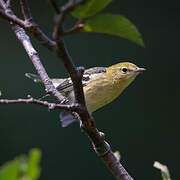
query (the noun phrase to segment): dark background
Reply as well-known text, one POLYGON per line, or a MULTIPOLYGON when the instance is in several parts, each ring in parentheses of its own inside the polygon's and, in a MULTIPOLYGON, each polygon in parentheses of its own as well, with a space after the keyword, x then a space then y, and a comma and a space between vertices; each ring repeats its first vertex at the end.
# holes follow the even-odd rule
MULTIPOLYGON (((100 66, 107 66, 124 61, 129 61, 148 69, 145 73, 138 76, 136 80, 123 92, 123 94, 112 103, 93 114, 97 122, 98 128, 106 134, 106 139, 111 145, 114 151, 119 150, 122 157, 121 162, 129 172, 135 179, 157 180, 161 179, 159 171, 153 168, 153 162, 156 160, 168 165, 173 179, 179 179, 180 146, 179 141, 179 101, 180 97, 179 70, 179 55, 180 25, 179 20, 180 14, 178 1, 166 1, 162 0, 142 1, 144 0, 134 1, 130 0, 122 1, 114 0, 111 4, 105 11, 124 15, 132 21, 138 28, 142 34, 145 42, 145 48, 142 48, 128 41, 117 37, 100 34, 81 34, 68 37, 66 39, 67 46, 76 64, 87 67, 100 66)), ((93 151, 90 143, 86 136, 79 129, 78 124, 74 124, 66 129, 61 128, 58 117, 59 111, 48 112, 46 108, 35 105, 0 105, 0 165, 20 154, 28 152, 33 147, 37 147, 41 149, 43 154, 41 165, 42 169, 41 180, 60 179, 113 179, 113 178, 101 161, 93 151)), ((22 46, 13 33, 8 23, 0 19, 0 89, 3 94, 3 98, 14 99, 12 98, 26 97, 28 93, 35 97, 39 97, 45 94, 42 87, 25 78, 24 74, 27 72, 35 72, 34 67, 25 52, 22 46)), ((53 20, 53 11, 48 2, 43 0, 35 1, 35 0, 30 2, 33 15, 44 31, 51 35, 53 20)), ((39 45, 37 41, 33 40, 34 45, 38 51, 45 67, 51 77, 65 77, 67 74, 59 60, 45 48, 39 45)), ((71 23, 70 17, 65 27, 69 27, 71 23)), ((19 8, 16 13, 20 13, 19 8)))

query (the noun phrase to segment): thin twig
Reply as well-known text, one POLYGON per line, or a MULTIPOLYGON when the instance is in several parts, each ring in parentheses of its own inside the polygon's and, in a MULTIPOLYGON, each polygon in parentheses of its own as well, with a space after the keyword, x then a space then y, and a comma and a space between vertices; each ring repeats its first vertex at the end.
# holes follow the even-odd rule
POLYGON ((67 14, 71 11, 77 6, 81 4, 83 4, 89 0, 70 0, 70 1, 60 8, 60 13, 56 15, 55 22, 54 30, 53 35, 54 40, 56 40, 57 41, 63 33, 63 28, 62 26, 64 21, 67 14))
POLYGON ((66 14, 73 10, 73 9, 79 5, 86 3, 88 0, 70 0, 70 1, 65 4, 65 5, 60 8, 60 12, 62 13, 62 12, 66 14))
POLYGON ((59 14, 60 12, 60 10, 57 4, 54 0, 50 0, 50 2, 56 13, 59 14))
POLYGON ((48 107, 49 111, 50 110, 62 109, 70 111, 74 112, 72 111, 76 111, 80 108, 79 107, 77 104, 73 104, 69 105, 63 104, 49 103, 48 101, 44 101, 34 98, 30 96, 29 95, 27 99, 21 99, 23 98, 11 100, 7 99, 0 99, 0 104, 25 104, 23 103, 28 104, 37 104, 43 106, 48 107))
POLYGON ((84 25, 80 23, 81 24, 78 24, 71 28, 70 30, 66 31, 63 32, 62 36, 71 35, 76 34, 80 32, 82 31, 80 30, 82 30, 84 25))
POLYGON ((56 42, 50 39, 37 25, 32 31, 30 29, 29 31, 27 27, 26 31, 27 29, 27 33, 28 32, 36 38, 40 43, 51 51, 54 52, 54 50, 56 46, 56 42))
POLYGON ((37 71, 40 76, 42 81, 44 84, 46 88, 46 91, 54 96, 58 101, 62 103, 62 102, 66 101, 66 98, 59 93, 55 88, 52 83, 52 82, 48 76, 46 71, 41 62, 37 52, 32 45, 29 37, 22 28, 17 25, 13 25, 12 28, 16 35, 16 36, 20 41, 24 47, 28 55, 37 71))
MULTIPOLYGON (((48 76, 45 69, 42 64, 39 57, 37 52, 32 45, 29 37, 24 30, 24 29, 19 26, 19 24, 14 21, 12 25, 12 28, 16 35, 16 36, 20 41, 23 45, 25 49, 33 64, 41 78, 43 83, 44 83, 46 90, 49 94, 51 94, 61 103, 65 102, 68 100, 57 91, 52 82, 48 76)), ((11 9, 7 6, 6 5, 3 0, 0 0, 0 6, 2 6, 5 12, 9 12, 8 14, 4 14, 9 16, 12 18, 15 16, 11 9)), ((28 7, 27 9, 23 11, 26 13, 29 13, 27 16, 30 16, 31 14, 27 11, 28 7)), ((39 38, 41 39, 41 34, 39 38)), ((26 5, 28 6, 27 3, 26 5)))
POLYGON ((32 15, 28 4, 27 0, 20 0, 21 10, 22 8, 22 13, 24 17, 25 20, 30 21, 32 20, 32 15))
POLYGON ((21 10, 22 8, 22 13, 24 17, 26 25, 25 27, 26 31, 27 31, 31 34, 37 39, 39 40, 41 44, 48 48, 49 50, 53 51, 53 49, 56 45, 56 42, 51 40, 38 26, 35 22, 33 18, 29 7, 28 2, 27 0, 20 0, 21 10))
POLYGON ((0 0, 0 6, 2 9, 6 9, 6 3, 2 0, 0 0))
MULTIPOLYGON (((49 49, 49 50, 54 51, 56 44, 56 42, 51 40, 36 24, 34 21, 32 23, 32 18, 29 19, 31 19, 30 23, 29 21, 24 21, 19 18, 13 14, 13 13, 8 6, 6 8, 6 5, 3 0, 0 0, 0 7, 3 9, 0 9, 0 17, 4 18, 4 19, 8 20, 8 21, 20 26, 24 29, 29 33, 33 35, 40 43, 49 49)), ((25 9, 24 12, 26 12, 25 9)))
POLYGON ((0 15, 2 18, 14 23, 15 24, 16 24, 22 27, 23 28, 25 28, 25 24, 24 21, 23 21, 15 16, 16 15, 12 15, 6 12, 2 9, 0 9, 0 15))
POLYGON ((11 6, 11 0, 7 0, 6 3, 7 7, 10 8, 11 6))

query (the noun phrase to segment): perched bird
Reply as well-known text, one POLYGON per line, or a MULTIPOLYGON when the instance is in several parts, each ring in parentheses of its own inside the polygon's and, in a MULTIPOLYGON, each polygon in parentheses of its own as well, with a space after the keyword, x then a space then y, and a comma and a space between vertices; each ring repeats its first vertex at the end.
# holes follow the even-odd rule
MULTIPOLYGON (((85 70, 82 81, 84 94, 85 95, 86 105, 89 112, 90 113, 91 113, 104 106, 112 101, 119 96, 122 92, 135 78, 139 73, 145 71, 145 70, 146 69, 137 67, 136 65, 128 62, 122 62, 124 63, 120 63, 107 67, 96 67, 85 70)), ((73 85, 71 79, 72 78, 66 78, 64 79, 52 79, 52 81, 56 89, 68 98, 69 102, 69 103, 73 103, 75 99, 74 96, 73 85)), ((65 127, 72 123, 72 122, 76 121, 76 118, 71 113, 67 111, 63 111, 60 115, 61 122, 63 127, 65 127)), ((36 82, 39 82, 40 80, 39 76, 33 74, 27 73, 26 72, 26 76, 32 79, 36 82)))

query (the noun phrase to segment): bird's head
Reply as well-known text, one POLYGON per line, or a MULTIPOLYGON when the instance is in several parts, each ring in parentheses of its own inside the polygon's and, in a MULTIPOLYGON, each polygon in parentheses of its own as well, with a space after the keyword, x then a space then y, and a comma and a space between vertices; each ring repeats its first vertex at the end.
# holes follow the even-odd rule
POLYGON ((122 83, 126 86, 128 86, 135 78, 139 73, 145 71, 145 69, 144 68, 140 68, 134 64, 132 63, 126 62, 122 62, 124 63, 119 63, 109 67, 108 69, 107 67, 107 73, 109 72, 111 74, 113 81, 115 81, 122 84, 122 83))

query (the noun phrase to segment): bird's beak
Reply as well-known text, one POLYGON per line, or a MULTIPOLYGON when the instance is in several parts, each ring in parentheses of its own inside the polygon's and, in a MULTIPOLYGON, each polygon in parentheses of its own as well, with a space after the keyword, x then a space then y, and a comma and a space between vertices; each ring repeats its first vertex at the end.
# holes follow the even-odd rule
POLYGON ((134 72, 142 72, 146 70, 145 68, 141 68, 137 67, 138 68, 134 69, 134 72))

